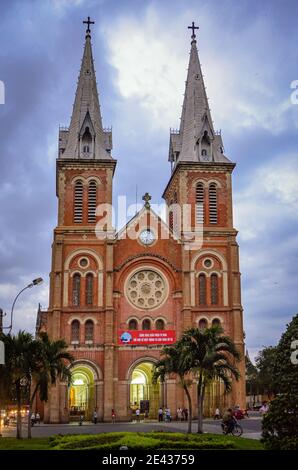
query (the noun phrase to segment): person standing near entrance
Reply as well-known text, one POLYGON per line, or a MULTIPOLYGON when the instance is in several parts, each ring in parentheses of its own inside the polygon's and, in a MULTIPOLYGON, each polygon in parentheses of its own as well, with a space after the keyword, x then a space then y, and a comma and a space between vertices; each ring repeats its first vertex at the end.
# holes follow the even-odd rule
POLYGON ((160 407, 158 411, 158 421, 161 422, 163 421, 163 409, 160 407))
POLYGON ((93 413, 93 420, 94 424, 97 424, 98 417, 96 409, 95 409, 93 413))
POLYGON ((136 412, 136 421, 139 422, 140 422, 140 410, 141 409, 137 408, 135 414, 136 412))

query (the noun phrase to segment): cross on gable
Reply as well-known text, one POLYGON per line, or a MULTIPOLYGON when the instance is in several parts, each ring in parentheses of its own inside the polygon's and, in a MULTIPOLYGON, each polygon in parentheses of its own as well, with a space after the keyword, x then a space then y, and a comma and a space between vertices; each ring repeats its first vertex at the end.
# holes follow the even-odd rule
POLYGON ((148 208, 150 207, 150 201, 152 198, 148 192, 146 192, 142 198, 143 201, 145 201, 145 207, 148 208))
POLYGON ((87 24, 87 26, 86 33, 90 33, 91 32, 90 27, 90 25, 96 23, 93 21, 91 21, 89 15, 86 21, 85 19, 83 22, 83 24, 87 24))
POLYGON ((188 26, 188 29, 192 29, 192 34, 191 38, 194 39, 196 38, 195 30, 198 30, 199 28, 197 25, 196 27, 194 22, 193 21, 191 26, 188 26))

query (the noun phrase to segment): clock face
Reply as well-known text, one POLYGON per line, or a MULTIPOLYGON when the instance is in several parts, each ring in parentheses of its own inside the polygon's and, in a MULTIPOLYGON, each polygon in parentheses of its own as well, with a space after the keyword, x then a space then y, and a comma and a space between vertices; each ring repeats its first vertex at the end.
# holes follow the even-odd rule
POLYGON ((155 237, 152 231, 148 229, 141 231, 139 238, 142 244, 143 243, 145 245, 150 245, 154 242, 155 238, 155 237))

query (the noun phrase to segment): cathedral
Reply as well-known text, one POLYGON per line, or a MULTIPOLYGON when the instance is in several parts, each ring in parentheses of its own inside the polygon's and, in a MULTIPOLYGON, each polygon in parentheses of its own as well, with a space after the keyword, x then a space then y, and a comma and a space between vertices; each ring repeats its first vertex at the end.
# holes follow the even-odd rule
MULTIPOLYGON (((225 154, 221 133, 214 130, 197 49, 196 28, 192 23, 191 49, 179 130, 170 131, 169 156, 171 175, 163 193, 168 216, 161 219, 153 209, 151 198, 144 187, 143 207, 119 232, 112 228, 111 216, 113 180, 117 162, 112 156, 112 131, 103 127, 92 52, 90 22, 88 17, 84 49, 70 125, 60 129, 56 167, 56 193, 58 200, 58 217, 53 239, 50 281, 49 309, 39 309, 37 317, 37 332, 46 331, 52 339, 64 338, 74 359, 71 368, 72 379, 70 384, 60 381, 51 387, 48 403, 37 405, 47 423, 64 423, 78 419, 79 414, 89 421, 95 410, 100 421, 110 421, 113 409, 119 421, 130 421, 138 407, 148 418, 156 418, 158 407, 168 407, 174 416, 178 407, 188 407, 184 391, 173 376, 154 384, 151 373, 164 344, 172 344, 190 327, 204 328, 220 324, 226 334, 232 338, 242 355, 239 365, 241 379, 233 384, 231 394, 224 394, 220 380, 209 385, 205 401, 205 415, 213 413, 214 409, 234 405, 245 406, 244 340, 237 231, 233 226, 232 188, 231 177, 235 165, 225 154)), ((194 410, 196 405, 195 377, 191 388, 194 410)))

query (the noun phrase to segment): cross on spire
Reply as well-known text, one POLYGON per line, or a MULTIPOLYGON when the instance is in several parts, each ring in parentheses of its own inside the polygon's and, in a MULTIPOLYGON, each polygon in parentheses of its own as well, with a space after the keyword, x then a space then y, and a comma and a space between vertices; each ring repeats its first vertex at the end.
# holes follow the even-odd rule
POLYGON ((90 25, 96 23, 93 21, 91 21, 89 15, 86 21, 85 19, 83 22, 83 24, 87 24, 86 34, 89 34, 91 32, 90 27, 90 25))
POLYGON ((197 25, 196 27, 194 22, 193 21, 191 26, 188 26, 188 29, 192 29, 192 37, 191 35, 192 40, 195 40, 196 37, 195 30, 198 30, 199 28, 197 25))
POLYGON ((142 198, 143 201, 145 201, 145 206, 146 208, 150 208, 150 200, 152 199, 149 193, 147 191, 142 198))

